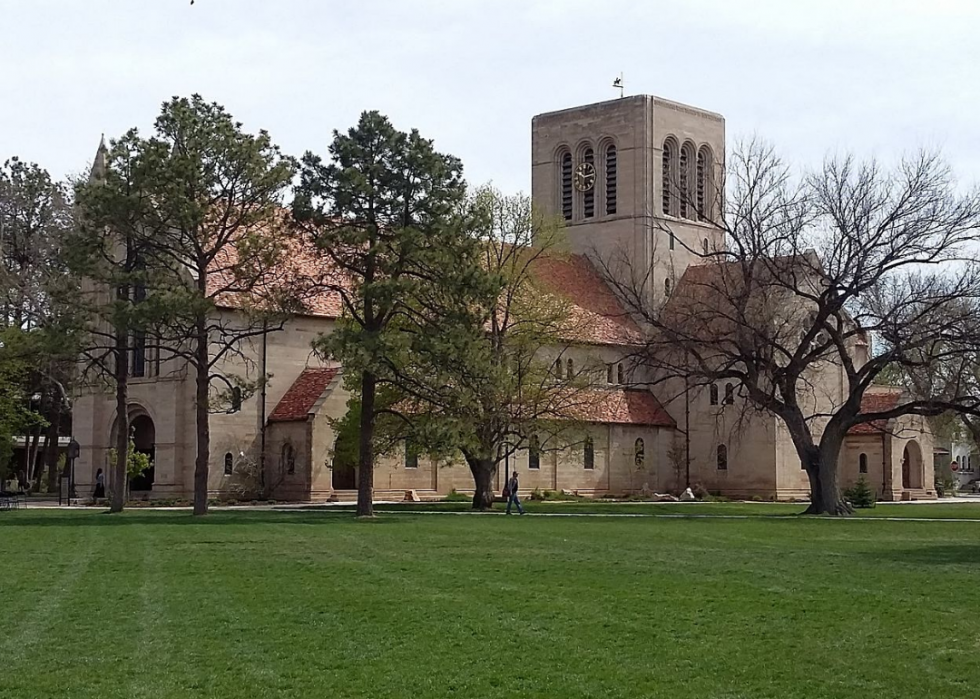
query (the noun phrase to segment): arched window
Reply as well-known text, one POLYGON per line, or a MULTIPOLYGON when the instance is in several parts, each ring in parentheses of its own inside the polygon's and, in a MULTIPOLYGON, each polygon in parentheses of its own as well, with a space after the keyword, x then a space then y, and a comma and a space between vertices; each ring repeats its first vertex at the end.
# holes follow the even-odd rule
POLYGON ((404 465, 406 469, 418 469, 418 453, 413 444, 409 440, 405 440, 404 447, 405 454, 404 455, 404 465))
POLYGON ((728 464, 727 447, 724 445, 719 445, 717 448, 717 470, 728 470, 728 464))
POLYGON ((573 212, 573 174, 572 157, 570 152, 566 151, 560 155, 561 209, 564 220, 568 221, 572 220, 573 212))
POLYGON ((624 370, 623 366, 621 363, 617 365, 617 377, 618 383, 622 385, 625 383, 624 370))
POLYGON ((689 142, 684 144, 680 151, 679 169, 678 176, 679 202, 680 218, 690 218, 690 205, 691 199, 689 189, 689 173, 691 162, 691 151, 692 147, 689 142))
MULTIPOLYGON (((584 218, 592 218, 595 214, 595 184, 583 192, 583 214, 584 218)), ((583 162, 593 166, 594 167, 595 160, 593 148, 589 147, 584 150, 583 155, 583 162)))
POLYGON ((703 253, 706 257, 709 253, 709 242, 707 238, 704 238, 702 242, 703 252, 703 253))
POLYGON ((572 358, 568 358, 566 364, 566 378, 571 380, 574 376, 574 366, 572 358))
POLYGON ((281 452, 281 458, 280 467, 288 474, 295 474, 295 452, 291 444, 287 442, 282 445, 281 452))
POLYGON ((636 438, 634 445, 634 461, 636 466, 639 467, 643 466, 645 457, 644 442, 642 438, 636 438))
POLYGON ((540 469, 540 442, 537 435, 532 435, 529 440, 528 455, 528 468, 532 470, 536 470, 540 469))
POLYGON ((228 452, 224 455, 224 475, 233 475, 233 457, 232 453, 228 452))
POLYGON ((231 396, 231 412, 237 412, 241 410, 242 406, 243 396, 241 387, 236 386, 232 389, 231 396))
POLYGON ((711 384, 709 388, 710 405, 719 405, 719 392, 717 384, 711 384))
POLYGON ((676 238, 675 233, 671 230, 669 233, 669 250, 674 250, 676 246, 676 238))
POLYGON ((731 383, 726 383, 725 388, 725 403, 730 405, 734 403, 734 385, 731 383))
POLYGON ((664 290, 665 296, 669 297, 671 292, 671 282, 670 278, 665 278, 664 283, 664 290))
POLYGON ((673 214, 673 202, 672 191, 675 186, 674 177, 676 168, 674 162, 677 154, 675 142, 671 139, 666 139, 663 144, 662 155, 662 212, 665 216, 673 214))
POLYGON ((594 443, 591 437, 587 437, 585 440, 583 450, 583 464, 585 469, 590 470, 594 469, 594 443))
POLYGON ((607 384, 614 384, 614 365, 611 364, 607 366, 607 384))
POLYGON ((605 211, 606 215, 613 215, 617 213, 617 150, 615 145, 611 144, 606 147, 605 154, 605 211))
POLYGON ((859 457, 859 471, 862 475, 868 473, 868 459, 867 454, 861 453, 859 457))
POLYGON ((557 379, 562 379, 562 362, 560 358, 557 358, 554 364, 554 374, 557 379))
POLYGON ((707 216, 707 176, 710 160, 708 146, 702 146, 697 153, 696 170, 696 201, 698 220, 706 220, 707 216))

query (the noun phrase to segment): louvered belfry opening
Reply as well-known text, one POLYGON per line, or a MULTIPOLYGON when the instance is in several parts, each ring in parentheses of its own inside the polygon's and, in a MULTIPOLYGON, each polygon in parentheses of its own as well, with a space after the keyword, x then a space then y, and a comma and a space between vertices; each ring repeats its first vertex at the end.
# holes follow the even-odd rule
POLYGON ((560 163, 561 177, 561 204, 563 219, 571 222, 573 214, 573 169, 571 153, 566 151, 562 154, 560 163))
MULTIPOLYGON (((586 218, 593 218, 595 214, 595 187, 591 186, 584 192, 583 201, 583 216, 586 218)), ((593 166, 594 168, 595 160, 593 148, 587 148, 583 154, 583 162, 593 166)))
POLYGON ((606 149, 605 156, 605 211, 606 215, 613 215, 617 213, 617 150, 615 146, 610 144, 606 149))

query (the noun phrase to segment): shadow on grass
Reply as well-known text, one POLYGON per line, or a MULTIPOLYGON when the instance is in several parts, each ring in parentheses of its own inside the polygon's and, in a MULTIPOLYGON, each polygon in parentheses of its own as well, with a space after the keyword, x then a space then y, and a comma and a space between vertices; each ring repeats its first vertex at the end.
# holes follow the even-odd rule
POLYGON ((864 555, 884 561, 916 565, 953 565, 980 566, 980 544, 964 543, 962 544, 945 544, 941 545, 871 551, 864 555))
POLYGON ((203 517, 195 517, 188 511, 148 511, 131 510, 118 514, 111 514, 105 511, 51 510, 34 510, 0 514, 0 527, 120 527, 144 525, 217 526, 266 524, 289 525, 318 525, 352 523, 367 526, 391 524, 397 520, 384 517, 383 511, 374 519, 358 519, 353 516, 353 510, 331 511, 271 511, 267 510, 251 511, 214 511, 203 517))

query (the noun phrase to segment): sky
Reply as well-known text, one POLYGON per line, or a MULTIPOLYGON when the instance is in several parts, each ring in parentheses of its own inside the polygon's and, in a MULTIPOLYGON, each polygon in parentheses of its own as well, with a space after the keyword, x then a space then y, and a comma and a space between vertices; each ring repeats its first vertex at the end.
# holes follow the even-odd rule
POLYGON ((980 181, 980 2, 971 0, 360 0, 135 0, 0 0, 0 161, 15 155, 44 166, 57 178, 80 173, 89 167, 102 133, 115 138, 133 126, 148 133, 163 100, 196 93, 224 105, 249 130, 266 129, 287 154, 325 153, 334 129, 347 130, 364 109, 379 109, 400 129, 417 128, 441 150, 461 157, 469 183, 491 182, 508 193, 530 190, 530 122, 534 114, 615 98, 612 79, 624 72, 627 94, 653 94, 724 114, 729 144, 741 137, 762 136, 799 169, 817 165, 827 154, 848 151, 889 161, 922 147, 942 149, 963 184, 980 181))

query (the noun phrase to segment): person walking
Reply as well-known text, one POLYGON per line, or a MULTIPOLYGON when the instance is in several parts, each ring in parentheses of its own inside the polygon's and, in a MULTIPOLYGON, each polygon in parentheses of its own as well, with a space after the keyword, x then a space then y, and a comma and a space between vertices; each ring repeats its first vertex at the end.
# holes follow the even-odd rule
POLYGON ((100 467, 97 471, 95 479, 96 483, 93 495, 95 500, 104 499, 105 497, 105 477, 102 469, 100 467))
POLYGON ((520 515, 524 515, 524 511, 520 502, 518 495, 519 485, 518 474, 516 471, 512 473, 507 485, 508 489, 508 499, 506 511, 507 515, 511 514, 511 506, 515 505, 520 515))

